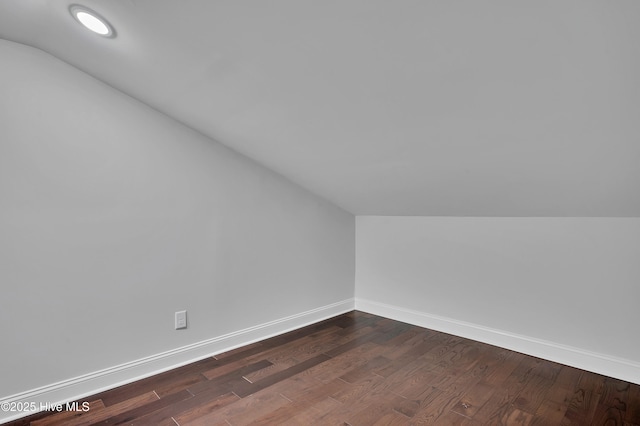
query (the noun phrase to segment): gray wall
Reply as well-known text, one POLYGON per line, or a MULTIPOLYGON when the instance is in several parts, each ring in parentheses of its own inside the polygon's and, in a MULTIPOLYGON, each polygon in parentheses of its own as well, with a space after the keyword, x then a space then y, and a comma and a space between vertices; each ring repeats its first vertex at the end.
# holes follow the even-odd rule
POLYGON ((81 375, 351 298, 353 298, 355 217, 320 199, 283 178, 39 50, 0 40, 0 267, 0 335, 2 350, 0 366, 0 397, 81 375), (173 313, 183 308, 189 311, 189 329, 182 331, 173 330, 173 313))
POLYGON ((357 229, 353 216, 279 176, 37 49, 0 40, 0 342, 0 397, 32 389, 316 309, 354 297, 359 299, 546 342, 640 365, 640 342, 633 337, 640 322, 639 289, 640 218, 499 218, 357 217, 357 229), (189 329, 173 331, 173 311, 189 310, 189 329))
POLYGON ((640 340, 638 336, 640 288, 640 218, 510 218, 374 217, 356 217, 356 307, 364 300, 380 304, 383 313, 409 314, 411 318, 423 318, 429 327, 442 327, 447 331, 467 334, 473 338, 516 349, 537 355, 631 380, 640 381, 640 340), (554 354, 562 350, 561 358, 554 354))

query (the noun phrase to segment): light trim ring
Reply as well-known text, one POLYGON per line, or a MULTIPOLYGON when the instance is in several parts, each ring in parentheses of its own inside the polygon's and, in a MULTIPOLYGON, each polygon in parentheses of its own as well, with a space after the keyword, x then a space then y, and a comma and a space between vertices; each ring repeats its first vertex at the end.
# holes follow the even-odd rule
POLYGON ((101 36, 107 38, 113 38, 116 36, 116 32, 110 23, 98 13, 84 6, 74 4, 69 7, 69 10, 74 19, 84 27, 101 36))

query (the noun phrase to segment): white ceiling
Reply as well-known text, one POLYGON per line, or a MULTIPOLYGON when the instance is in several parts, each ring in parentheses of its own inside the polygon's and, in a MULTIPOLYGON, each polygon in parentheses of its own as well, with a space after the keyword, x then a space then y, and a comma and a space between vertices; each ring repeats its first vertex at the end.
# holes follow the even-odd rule
POLYGON ((103 14, 117 30, 117 38, 108 40, 87 32, 68 13, 69 0, 1 0, 0 5, 0 37, 40 48, 214 139, 250 157, 356 214, 486 216, 640 216, 640 1, 560 1, 295 0, 246 1, 180 0, 77 1, 103 14))

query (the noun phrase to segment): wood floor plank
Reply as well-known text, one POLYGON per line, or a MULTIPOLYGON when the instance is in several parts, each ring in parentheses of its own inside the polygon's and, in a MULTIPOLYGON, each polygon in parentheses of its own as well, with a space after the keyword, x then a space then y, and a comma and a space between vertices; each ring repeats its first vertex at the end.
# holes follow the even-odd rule
POLYGON ((73 421, 65 422, 65 425, 72 426, 82 426, 89 425, 112 418, 123 413, 136 409, 158 400, 159 399, 155 392, 148 392, 148 393, 137 396, 110 406, 95 410, 91 409, 85 413, 86 415, 80 417, 73 421))
POLYGON ((373 426, 405 426, 410 423, 408 423, 408 419, 402 415, 394 411, 391 411, 384 415, 373 424, 373 426))
POLYGON ((499 357, 499 367, 487 372, 487 376, 483 380, 488 383, 494 385, 500 384, 506 382, 516 371, 520 367, 524 360, 529 358, 525 355, 510 351, 504 351, 504 350, 495 356, 499 357))
POLYGON ((223 417, 232 425, 237 426, 250 425, 248 424, 257 425, 262 424, 266 425, 273 424, 269 420, 257 422, 257 419, 262 418, 269 413, 273 412, 284 406, 291 405, 290 401, 279 394, 268 392, 263 392, 250 395, 222 409, 218 415, 223 417))
POLYGON ((568 407, 567 404, 556 402, 552 400, 545 400, 538 409, 531 424, 536 426, 561 424, 565 416, 568 407))
POLYGON ((313 376, 320 381, 325 382, 331 381, 347 373, 352 370, 360 367, 366 364, 369 360, 372 354, 376 354, 380 353, 380 346, 370 342, 366 342, 359 346, 353 347, 351 350, 345 351, 321 364, 310 369, 307 373, 313 376))
POLYGON ((372 398, 361 410, 350 413, 347 417, 347 423, 353 426, 358 426, 360 425, 365 426, 374 424, 380 419, 384 417, 392 416, 396 413, 392 408, 401 402, 402 398, 394 395, 390 395, 383 401, 381 401, 377 398, 372 398))
POLYGON ((556 424, 561 424, 562 420, 565 416, 574 390, 578 385, 582 372, 573 368, 562 366, 559 371, 553 384, 547 393, 545 400, 541 403, 536 412, 532 423, 533 425, 556 424))
POLYGON ((532 376, 535 366, 532 362, 536 362, 530 357, 522 356, 515 356, 504 363, 505 367, 504 371, 500 370, 488 375, 482 381, 495 388, 489 399, 474 413, 473 419, 481 423, 485 423, 500 422, 507 414, 513 402, 520 391, 532 376))
POLYGON ((126 400, 133 396, 152 391, 166 384, 171 384, 175 383, 176 379, 181 379, 192 373, 198 373, 203 368, 210 367, 219 363, 215 358, 211 357, 181 367, 147 378, 95 395, 94 399, 101 399, 104 403, 106 407, 126 400))
POLYGON ((463 393, 461 399, 456 403, 452 409, 452 411, 469 418, 473 418, 478 411, 493 395, 495 391, 495 387, 483 381, 480 381, 463 393))
POLYGON ((317 390, 326 383, 321 382, 311 375, 305 374, 299 374, 275 384, 260 392, 265 392, 267 391, 281 394, 282 396, 291 401, 296 402, 308 399, 308 392, 317 390))
POLYGON ((253 382, 263 379, 273 374, 287 369, 294 366, 299 363, 319 355, 335 346, 335 341, 334 330, 338 327, 333 327, 327 330, 322 330, 313 334, 313 335, 298 339, 288 344, 260 354, 265 359, 271 362, 272 366, 244 375, 248 381, 253 382))
POLYGON ((405 346, 412 341, 425 341, 439 334, 428 329, 424 329, 413 327, 411 327, 394 337, 383 342, 376 342, 381 344, 390 348, 397 348, 405 346))
POLYGON ((441 373, 434 372, 430 367, 419 364, 417 364, 418 368, 416 370, 416 364, 407 365, 405 380, 399 380, 394 383, 390 389, 390 391, 403 397, 409 399, 415 399, 426 390, 434 387, 440 381, 441 373))
POLYGON ((389 363, 375 370, 375 373, 383 377, 388 377, 414 360, 432 349, 432 344, 427 341, 418 343, 389 363))
POLYGON ((273 374, 265 378, 253 383, 248 382, 240 384, 233 389, 234 393, 242 398, 259 391, 276 383, 315 366, 330 359, 327 355, 321 354, 314 357, 286 369, 273 374))
POLYGON ((85 398, 92 403, 88 412, 39 413, 7 423, 11 426, 75 426, 92 424, 173 426, 180 425, 232 426, 249 424, 280 425, 402 425, 423 424, 476 426, 485 425, 640 425, 640 386, 451 335, 429 330, 358 311, 354 311, 279 336, 222 353, 167 372, 85 398))
MULTIPOLYGON (((339 346, 344 345, 358 338, 371 334, 374 329, 367 327, 355 327, 348 327, 354 331, 348 334, 341 334, 337 331, 328 334, 327 339, 316 340, 312 339, 307 339, 308 336, 302 336, 290 342, 283 342, 279 345, 267 344, 261 344, 259 350, 256 347, 246 354, 246 358, 226 357, 224 359, 227 363, 216 367, 203 373, 208 379, 212 379, 220 375, 225 374, 238 368, 247 365, 252 361, 267 359, 272 362, 276 361, 283 356, 278 354, 287 354, 289 349, 295 348, 296 353, 298 357, 297 361, 305 360, 321 353, 327 352, 339 346), (318 345, 309 356, 301 356, 302 351, 300 347, 308 348, 309 344, 313 342, 318 345), (336 335, 340 336, 336 339, 336 335)), ((257 381, 255 374, 247 374, 246 377, 251 381, 257 381)), ((317 336, 325 331, 316 329, 311 336, 317 336)), ((267 370, 274 372, 284 369, 284 368, 275 367, 267 370)), ((352 343, 348 346, 358 346, 352 343)), ((235 351, 237 354, 242 352, 235 351)), ((332 330, 337 327, 331 327, 332 330)), ((372 321, 367 322, 369 325, 372 321)), ((338 330, 343 330, 338 327, 338 330)))
MULTIPOLYGON (((80 424, 88 419, 92 417, 95 418, 95 413, 105 413, 105 406, 101 400, 90 401, 88 411, 84 412, 64 411, 39 420, 34 421, 30 424, 34 426, 49 426, 63 423, 66 424, 80 424)), ((155 395, 151 394, 150 399, 158 399, 155 395)), ((110 416, 107 413, 105 418, 110 416)))
POLYGON ((604 383, 603 391, 594 415, 594 422, 598 424, 614 426, 622 426, 625 420, 627 408, 628 395, 630 388, 630 384, 626 382, 617 379, 607 378, 604 383))
POLYGON ((236 357, 240 356, 240 359, 246 358, 254 351, 259 351, 264 350, 263 342, 256 342, 254 343, 238 347, 221 353, 214 356, 213 358, 221 361, 232 358, 235 359, 239 359, 236 357))
POLYGON ((253 383, 266 378, 272 375, 283 371, 295 366, 300 363, 293 358, 289 358, 287 359, 281 359, 274 361, 270 359, 268 360, 273 364, 267 367, 244 375, 244 377, 248 382, 253 383))
POLYGON ((243 375, 271 366, 271 362, 266 360, 262 360, 231 371, 207 381, 197 383, 189 387, 188 391, 195 395, 201 392, 206 391, 217 387, 226 389, 221 394, 227 393, 227 389, 232 391, 235 385, 246 382, 243 375))
POLYGON ((105 416, 101 415, 100 421, 92 421, 88 424, 95 425, 115 425, 132 422, 148 414, 179 403, 185 400, 191 399, 194 396, 185 390, 184 390, 174 394, 166 396, 164 398, 148 401, 142 404, 133 404, 125 410, 120 411, 110 416, 105 416))
POLYGON ((501 418, 498 423, 489 423, 489 425, 495 424, 506 425, 519 425, 526 426, 531 424, 534 420, 534 416, 530 413, 522 411, 514 407, 509 408, 504 417, 501 418))
POLYGON ((315 403, 311 406, 305 409, 296 410, 296 414, 282 421, 282 423, 275 423, 284 426, 316 425, 322 424, 319 420, 324 413, 331 412, 341 404, 331 398, 326 398, 315 403))
POLYGON ((548 391, 553 383, 553 381, 541 376, 535 375, 529 379, 529 380, 521 390, 513 402, 514 407, 522 411, 525 411, 531 414, 535 414, 539 407, 545 399, 548 391))
POLYGON ((359 380, 370 375, 380 368, 390 363, 391 361, 383 356, 378 355, 368 360, 361 366, 350 370, 346 373, 341 376, 340 375, 340 379, 348 383, 354 383, 359 380))
POLYGON ((363 378, 352 384, 345 384, 340 387, 340 390, 331 395, 332 398, 344 404, 360 399, 371 392, 378 385, 385 381, 383 377, 372 374, 363 378))
MULTIPOLYGON (((159 405, 153 410, 147 410, 134 418, 129 418, 125 419, 121 416, 120 418, 111 419, 111 422, 105 424, 126 424, 130 426, 143 425, 154 425, 164 423, 170 423, 169 419, 173 419, 182 414, 190 411, 207 404, 222 397, 225 393, 221 393, 220 389, 212 388, 195 395, 191 395, 191 397, 180 399, 171 404, 159 405)), ((169 396, 162 399, 171 398, 169 396)))
POLYGON ((434 425, 451 426, 480 426, 480 424, 476 422, 471 419, 453 411, 448 411, 450 412, 445 413, 434 422, 434 425))
POLYGON ((449 415, 449 413, 455 406, 462 396, 462 392, 451 393, 435 388, 430 388, 418 397, 419 403, 419 407, 412 419, 412 423, 423 424, 437 423, 441 417, 449 415))
POLYGON ((236 395, 230 392, 196 406, 172 417, 178 425, 208 425, 213 415, 223 407, 227 406, 241 399, 236 395))
POLYGON ((183 377, 178 377, 171 381, 160 385, 160 384, 154 388, 155 393, 161 398, 167 395, 169 395, 191 387, 197 383, 205 382, 207 379, 202 374, 198 373, 186 375, 183 377))
POLYGON ((582 374, 577 387, 570 399, 566 413, 560 425, 591 424, 604 386, 605 377, 584 371, 582 374))
POLYGON ((640 385, 631 383, 630 386, 629 392, 627 396, 628 398, 627 409, 625 417, 625 422, 631 424, 640 425, 640 385))
MULTIPOLYGON (((317 410, 321 404, 326 407, 330 405, 333 406, 340 403, 333 399, 329 400, 329 396, 340 388, 344 384, 340 381, 336 380, 332 382, 319 384, 316 382, 310 383, 305 390, 299 388, 297 397, 292 400, 288 398, 282 393, 279 394, 289 400, 291 404, 280 407, 263 415, 264 416, 254 418, 255 424, 269 424, 278 425, 285 424, 290 421, 292 417, 292 413, 299 413, 295 415, 299 420, 314 418, 318 416, 317 410)), ((314 424, 312 423, 297 423, 300 424, 314 424)))

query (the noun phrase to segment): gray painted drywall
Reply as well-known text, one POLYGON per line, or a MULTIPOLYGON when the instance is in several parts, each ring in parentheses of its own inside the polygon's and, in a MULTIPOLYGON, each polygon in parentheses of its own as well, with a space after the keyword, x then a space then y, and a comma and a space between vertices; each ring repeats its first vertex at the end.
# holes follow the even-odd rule
POLYGON ((640 362, 640 341, 638 337, 640 286, 640 218, 464 218, 428 217, 356 217, 356 300, 363 299, 460 321, 635 362, 640 362))
POLYGON ((39 50, 0 39, 0 286, 0 339, 3 349, 0 358, 0 397, 102 369, 353 297, 355 217, 266 169, 39 50), (188 309, 189 329, 182 331, 173 330, 173 311, 188 309))
POLYGON ((115 26, 119 37, 106 39, 89 34, 68 13, 69 0, 0 1, 0 37, 39 47, 268 167, 358 215, 493 216, 607 216, 640 217, 640 83, 640 0, 537 0, 527 1, 489 0, 427 1, 403 0, 299 1, 220 1, 184 0, 86 1, 115 26))

